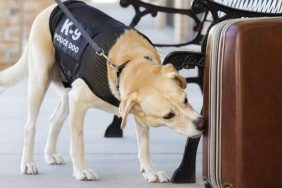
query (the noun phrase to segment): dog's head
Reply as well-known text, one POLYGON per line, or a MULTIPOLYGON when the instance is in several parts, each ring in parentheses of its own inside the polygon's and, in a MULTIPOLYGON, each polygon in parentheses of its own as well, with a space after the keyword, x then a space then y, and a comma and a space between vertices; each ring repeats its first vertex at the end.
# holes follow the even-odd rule
POLYGON ((132 92, 127 94, 122 101, 120 105, 120 112, 123 119, 121 127, 124 128, 126 125, 126 120, 129 113, 134 114, 138 121, 147 126, 153 127, 166 126, 185 136, 192 137, 199 136, 202 132, 204 128, 204 121, 200 114, 196 112, 188 102, 187 96, 184 90, 187 84, 185 78, 180 75, 171 64, 169 64, 161 67, 157 66, 151 69, 152 74, 147 75, 143 77, 138 85, 131 88, 135 88, 132 92))

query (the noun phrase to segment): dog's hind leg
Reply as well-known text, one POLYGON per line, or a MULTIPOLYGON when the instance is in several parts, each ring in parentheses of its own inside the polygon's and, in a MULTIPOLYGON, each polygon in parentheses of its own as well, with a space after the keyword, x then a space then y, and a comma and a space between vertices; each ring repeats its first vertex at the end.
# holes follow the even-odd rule
POLYGON ((47 89, 50 83, 50 74, 54 61, 54 57, 52 53, 53 51, 46 47, 46 43, 37 38, 37 40, 33 42, 33 46, 30 46, 29 57, 29 70, 28 93, 28 108, 27 121, 25 125, 24 146, 23 150, 23 154, 21 164, 21 173, 26 174, 37 174, 38 172, 35 164, 33 158, 33 150, 34 142, 36 127, 36 122, 40 107, 47 89))
POLYGON ((34 142, 36 127, 36 122, 37 118, 43 98, 48 87, 50 83, 48 67, 41 60, 42 65, 44 66, 34 63, 40 59, 37 58, 39 54, 38 50, 34 50, 30 55, 29 59, 30 65, 30 70, 28 86, 28 112, 27 121, 25 125, 24 146, 22 159, 21 166, 21 172, 24 174, 33 174, 33 175, 38 173, 36 166, 33 159, 33 150, 34 142))
POLYGON ((150 158, 149 143, 149 128, 145 125, 144 125, 135 118, 136 124, 136 129, 138 148, 138 156, 140 163, 140 169, 142 174, 147 181, 151 183, 156 182, 165 183, 170 181, 167 175, 164 171, 156 171, 152 163, 150 158))
POLYGON ((45 160, 47 164, 52 165, 59 165, 64 163, 64 160, 61 155, 57 154, 56 148, 57 140, 58 137, 65 120, 68 115, 69 111, 68 97, 68 93, 66 89, 62 87, 64 86, 59 85, 58 88, 60 96, 60 101, 57 107, 52 115, 51 115, 49 123, 49 132, 46 146, 44 151, 45 155, 45 160))
POLYGON ((35 165, 33 158, 33 150, 34 142, 36 127, 36 122, 39 111, 43 98, 48 87, 50 82, 49 77, 49 71, 43 70, 39 70, 35 71, 32 71, 32 75, 30 75, 28 86, 28 114, 27 121, 25 125, 24 146, 22 159, 21 166, 21 172, 24 174, 37 174, 38 172, 35 165))

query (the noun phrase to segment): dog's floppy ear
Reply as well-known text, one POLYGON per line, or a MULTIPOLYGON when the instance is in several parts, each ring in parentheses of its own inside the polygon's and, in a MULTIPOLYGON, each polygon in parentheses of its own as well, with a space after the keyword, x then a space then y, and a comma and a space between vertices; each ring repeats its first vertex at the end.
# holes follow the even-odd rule
POLYGON ((121 129, 125 128, 126 124, 127 118, 133 107, 137 102, 137 93, 135 92, 133 93, 132 93, 120 103, 119 110, 122 117, 121 129))

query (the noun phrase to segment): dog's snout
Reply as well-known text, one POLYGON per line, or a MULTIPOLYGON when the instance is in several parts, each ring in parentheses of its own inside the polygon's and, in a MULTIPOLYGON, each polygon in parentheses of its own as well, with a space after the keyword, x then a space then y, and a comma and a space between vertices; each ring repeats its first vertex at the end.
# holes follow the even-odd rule
POLYGON ((202 131, 205 129, 205 122, 204 118, 200 117, 199 118, 193 121, 193 122, 195 125, 197 130, 202 131))

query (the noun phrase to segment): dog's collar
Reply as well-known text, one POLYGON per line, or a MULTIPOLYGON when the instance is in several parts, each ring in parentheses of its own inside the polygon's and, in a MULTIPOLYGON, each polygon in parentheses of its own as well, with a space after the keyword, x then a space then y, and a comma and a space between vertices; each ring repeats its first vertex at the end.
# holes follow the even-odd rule
POLYGON ((119 94, 119 90, 120 84, 119 86, 120 82, 120 77, 123 70, 130 61, 129 59, 128 61, 127 61, 118 67, 116 73, 116 88, 119 94))
MULTIPOLYGON (((132 61, 128 60, 126 62, 121 65, 117 67, 116 72, 116 88, 120 96, 119 87, 120 89, 120 78, 121 74, 124 69, 128 64, 129 63, 132 61)), ((151 62, 153 61, 152 57, 148 56, 143 56, 143 58, 151 62)))

